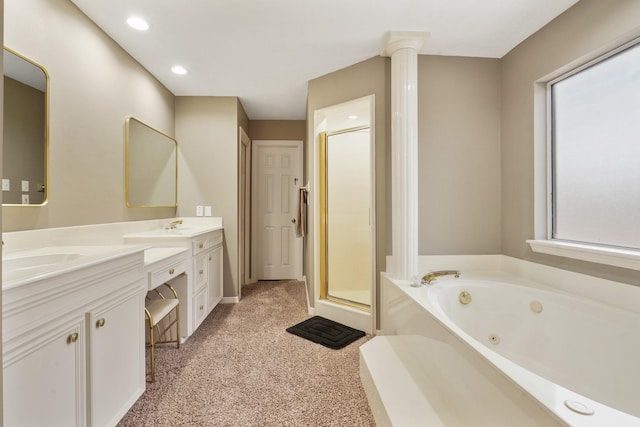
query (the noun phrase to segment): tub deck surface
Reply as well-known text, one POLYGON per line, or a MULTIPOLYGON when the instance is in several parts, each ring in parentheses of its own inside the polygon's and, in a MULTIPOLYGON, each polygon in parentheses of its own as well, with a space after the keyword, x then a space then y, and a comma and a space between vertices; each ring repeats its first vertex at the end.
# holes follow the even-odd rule
POLYGON ((553 416, 532 400, 524 398, 523 393, 480 360, 465 357, 450 344, 417 335, 377 336, 360 347, 361 356, 360 373, 365 390, 378 426, 429 427, 506 426, 516 424, 520 427, 541 426, 550 427, 567 425, 553 416))

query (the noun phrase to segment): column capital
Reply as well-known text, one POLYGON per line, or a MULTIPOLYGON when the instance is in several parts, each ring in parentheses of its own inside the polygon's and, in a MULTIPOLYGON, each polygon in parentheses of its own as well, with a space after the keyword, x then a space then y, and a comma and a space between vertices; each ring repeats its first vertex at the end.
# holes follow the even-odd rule
POLYGON ((386 33, 384 40, 383 47, 380 54, 382 56, 390 57, 396 50, 407 48, 412 49, 416 51, 420 50, 430 37, 430 33, 426 32, 393 31, 390 31, 386 33))

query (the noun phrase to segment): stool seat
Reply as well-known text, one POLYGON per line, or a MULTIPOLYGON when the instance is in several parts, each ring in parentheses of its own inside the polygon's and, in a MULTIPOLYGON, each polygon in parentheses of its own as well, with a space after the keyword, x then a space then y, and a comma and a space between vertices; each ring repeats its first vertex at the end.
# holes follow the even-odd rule
POLYGON ((149 313, 151 317, 152 326, 154 326, 161 320, 171 312, 179 303, 179 299, 157 299, 159 300, 154 300, 147 305, 146 308, 149 313))

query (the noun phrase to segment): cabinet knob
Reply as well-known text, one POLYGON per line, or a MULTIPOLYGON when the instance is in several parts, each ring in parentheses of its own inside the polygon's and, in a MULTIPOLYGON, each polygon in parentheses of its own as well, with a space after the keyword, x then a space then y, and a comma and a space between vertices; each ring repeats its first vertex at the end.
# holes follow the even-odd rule
POLYGON ((201 305, 200 308, 201 312, 204 308, 204 305, 201 305))
POLYGON ((169 274, 172 275, 173 275, 175 270, 173 269, 175 268, 171 268, 169 271, 169 274))
POLYGON ((204 245, 205 244, 201 243, 198 245, 201 250, 204 246, 204 245))
POLYGON ((209 261, 212 261, 212 257, 210 255, 209 257, 209 261))
POLYGON ((104 326, 106 322, 104 318, 101 318, 97 320, 96 324, 96 328, 100 328, 104 326))
POLYGON ((67 341, 69 343, 74 343, 78 341, 79 335, 76 331, 68 336, 67 341))
POLYGON ((199 274, 202 275, 203 275, 204 271, 202 268, 200 271, 199 269, 199 274))

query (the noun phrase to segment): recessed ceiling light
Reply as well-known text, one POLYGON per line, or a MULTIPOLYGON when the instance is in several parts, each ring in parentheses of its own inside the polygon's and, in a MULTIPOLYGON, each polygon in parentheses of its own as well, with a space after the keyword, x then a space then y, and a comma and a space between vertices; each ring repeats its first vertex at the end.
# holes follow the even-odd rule
POLYGON ((140 17, 136 16, 132 16, 127 19, 127 21, 128 25, 136 30, 145 31, 149 29, 149 25, 147 21, 140 17))
POLYGON ((176 74, 181 75, 187 74, 187 70, 182 66, 180 65, 174 65, 171 69, 172 72, 176 74))
POLYGON ((358 116, 356 115, 350 115, 349 114, 348 119, 354 120, 358 118, 358 116))

